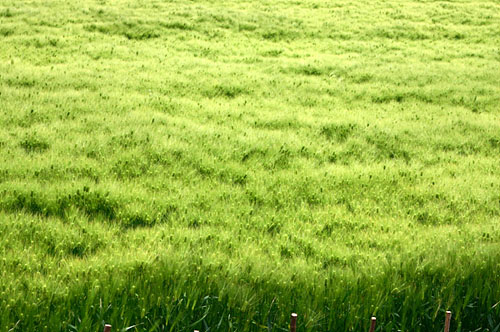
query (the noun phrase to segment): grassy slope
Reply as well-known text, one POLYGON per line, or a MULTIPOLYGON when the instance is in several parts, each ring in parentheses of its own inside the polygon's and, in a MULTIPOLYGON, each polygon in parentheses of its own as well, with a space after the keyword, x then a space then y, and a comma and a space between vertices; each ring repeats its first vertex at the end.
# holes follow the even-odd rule
POLYGON ((0 4, 0 275, 0 332, 15 327, 23 331, 96 330, 104 320, 119 328, 137 324, 139 330, 188 330, 210 327, 214 330, 259 331, 268 326, 285 327, 289 311, 299 311, 302 331, 351 331, 366 328, 368 315, 377 314, 380 330, 428 331, 441 328, 443 309, 453 309, 460 330, 493 329, 499 324, 500 276, 500 116, 500 4, 496 1, 247 1, 36 1, 3 0, 0 4))

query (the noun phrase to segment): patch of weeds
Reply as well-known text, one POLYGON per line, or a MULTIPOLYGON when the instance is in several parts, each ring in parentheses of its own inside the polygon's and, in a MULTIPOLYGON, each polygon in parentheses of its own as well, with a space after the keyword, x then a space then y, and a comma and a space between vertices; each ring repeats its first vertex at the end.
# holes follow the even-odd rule
POLYGON ((284 245, 280 245, 280 254, 281 258, 286 259, 291 259, 294 255, 292 251, 288 246, 284 245))
POLYGON ((281 146, 278 152, 275 156, 271 164, 271 168, 274 169, 284 169, 288 168, 290 164, 291 152, 287 147, 281 146))
POLYGON ((130 40, 145 40, 159 37, 160 33, 154 28, 139 22, 122 22, 124 23, 100 24, 101 25, 92 24, 85 27, 86 30, 92 32, 98 32, 109 35, 120 35, 125 37, 130 40))
POLYGON ((439 224, 439 217, 429 212, 430 211, 423 211, 417 212, 414 216, 416 222, 423 225, 435 225, 439 224))
POLYGON ((315 66, 307 65, 305 66, 301 66, 295 69, 295 71, 299 74, 310 76, 320 76, 328 72, 321 68, 315 66))
POLYGON ((313 246, 309 242, 294 236, 292 239, 295 248, 297 248, 298 253, 302 254, 304 257, 309 258, 316 256, 316 251, 313 246))
POLYGON ((9 78, 5 80, 7 84, 8 85, 14 87, 27 88, 31 88, 33 87, 38 83, 33 79, 25 77, 17 77, 15 78, 9 78))
POLYGON ((10 211, 25 211, 32 214, 43 215, 51 215, 55 214, 55 210, 51 209, 51 205, 49 201, 44 197, 38 193, 33 191, 29 192, 21 192, 13 191, 10 197, 6 200, 2 202, 2 209, 10 211))
POLYGON ((301 203, 305 203, 310 206, 314 206, 322 204, 324 201, 324 197, 322 197, 321 190, 322 189, 318 190, 310 185, 303 184, 303 185, 298 188, 297 187, 296 193, 295 195, 297 199, 299 204, 301 203))
POLYGON ((0 12, 0 17, 9 18, 13 17, 15 13, 11 12, 10 8, 6 8, 6 9, 0 12))
POLYGON ((280 29, 281 30, 276 30, 266 31, 262 33, 262 37, 263 39, 276 42, 286 40, 293 40, 297 37, 297 33, 293 31, 288 31, 280 29))
POLYGON ((43 123, 47 121, 48 121, 48 117, 44 114, 40 112, 33 109, 29 110, 31 111, 25 113, 24 116, 21 117, 14 122, 16 124, 21 127, 26 128, 28 128, 37 123, 43 123))
POLYGON ((373 103, 386 103, 395 102, 400 103, 404 101, 406 96, 404 94, 400 93, 388 93, 384 94, 370 97, 373 103))
POLYGON ((494 137, 493 137, 488 140, 490 146, 494 149, 500 149, 500 138, 494 137))
POLYGON ((174 219, 174 217, 178 215, 178 209, 177 205, 173 204, 167 204, 166 206, 162 207, 156 218, 156 221, 162 223, 166 223, 174 219))
POLYGON ((242 23, 238 25, 238 30, 241 31, 255 31, 257 28, 257 26, 252 24, 244 23, 242 23))
POLYGON ((474 143, 468 142, 464 142, 464 143, 456 141, 452 141, 454 142, 445 142, 436 144, 436 146, 439 150, 447 152, 452 152, 456 153, 460 155, 466 156, 478 154, 481 150, 481 146, 478 145, 474 143))
POLYGON ((235 98, 239 95, 247 93, 245 89, 241 87, 233 85, 216 85, 214 88, 206 92, 207 96, 212 98, 217 97, 222 97, 231 99, 235 98))
POLYGON ((427 34, 422 32, 417 29, 410 26, 389 26, 391 27, 378 28, 371 32, 370 34, 375 37, 391 39, 396 40, 410 40, 414 41, 421 40, 425 40, 431 37, 427 34))
POLYGON ((330 152, 327 156, 327 158, 328 162, 333 163, 337 163, 337 162, 339 159, 339 155, 335 152, 330 152))
POLYGON ((249 189, 247 189, 245 193, 246 196, 251 205, 255 207, 261 207, 265 202, 265 197, 257 192, 253 190, 249 189))
POLYGON ((194 30, 194 27, 184 22, 175 21, 173 22, 161 22, 160 25, 161 26, 167 29, 177 30, 181 30, 188 31, 194 30))
POLYGON ((357 231, 363 231, 367 229, 368 225, 364 223, 357 220, 337 219, 333 219, 324 224, 322 228, 316 231, 316 235, 321 236, 329 237, 335 234, 336 232, 340 234, 356 232, 357 231))
POLYGON ((258 159, 256 160, 265 159, 266 155, 267 155, 267 151, 260 149, 256 148, 252 148, 252 149, 247 150, 242 154, 240 159, 239 160, 244 163, 252 159, 258 159))
POLYGON ((324 136, 329 140, 334 140, 338 142, 345 142, 352 133, 356 130, 357 126, 354 124, 338 124, 335 123, 323 126, 320 130, 320 134, 324 136))
POLYGON ((362 73, 364 74, 354 75, 350 78, 351 83, 352 82, 358 84, 366 83, 372 80, 373 79, 373 75, 366 73, 362 73))
POLYGON ((150 138, 148 134, 141 137, 132 130, 128 132, 120 135, 113 136, 110 140, 110 146, 118 145, 125 149, 134 148, 140 146, 148 146, 150 142, 150 138))
POLYGON ((264 120, 254 121, 254 127, 256 128, 260 128, 272 130, 285 130, 291 128, 296 129, 300 127, 300 124, 294 119, 277 119, 275 120, 264 120))
POLYGON ((146 174, 150 167, 150 165, 147 161, 136 158, 124 158, 117 161, 113 166, 111 170, 115 176, 121 179, 127 179, 136 178, 145 174, 146 174))
POLYGON ((48 44, 53 47, 55 47, 59 46, 60 42, 59 39, 53 38, 49 38, 48 40, 48 44))
POLYGON ((145 28, 136 28, 134 29, 130 29, 126 31, 123 32, 123 35, 130 40, 145 40, 154 38, 158 38, 160 35, 159 33, 151 29, 145 28))
POLYGON ((381 132, 367 137, 366 139, 369 144, 373 145, 376 149, 376 153, 375 157, 378 159, 402 159, 408 162, 411 158, 410 152, 403 148, 402 145, 401 138, 395 135, 394 136, 381 132))
POLYGON ((135 213, 126 214, 120 217, 120 224, 122 227, 129 228, 145 227, 153 225, 155 221, 149 214, 145 213, 137 213, 139 212, 135 213))
POLYGON ((197 217, 193 217, 188 220, 187 223, 188 228, 196 229, 202 226, 204 222, 197 217))
POLYGON ((28 153, 40 153, 44 152, 50 148, 50 145, 47 140, 44 139, 40 137, 35 134, 31 134, 33 135, 28 136, 22 140, 19 144, 21 148, 22 148, 28 153))
POLYGON ((117 214, 118 204, 114 199, 109 197, 109 193, 101 193, 97 191, 91 191, 88 187, 84 187, 82 191, 78 190, 74 193, 59 198, 58 201, 61 211, 63 211, 71 206, 75 207, 86 214, 89 218, 103 217, 108 220, 114 220, 117 214))
POLYGON ((0 36, 5 37, 7 37, 14 34, 14 30, 9 28, 3 27, 1 27, 0 30, 0 36))
POLYGON ((230 16, 222 14, 210 14, 210 18, 219 23, 221 24, 219 26, 227 28, 235 23, 234 22, 234 21, 230 16))
POLYGON ((32 214, 65 218, 69 209, 74 208, 84 213, 90 218, 102 217, 108 220, 115 219, 118 206, 117 202, 109 197, 109 195, 91 191, 88 187, 84 187, 83 190, 77 190, 76 192, 68 194, 62 194, 52 197, 41 192, 29 191, 31 192, 23 191, 19 192, 15 190, 7 195, 0 203, 0 207, 4 210, 11 211, 25 211, 32 214))
POLYGON ((456 32, 448 32, 444 34, 443 37, 450 40, 461 40, 466 38, 466 35, 462 33, 456 32))
POLYGON ((276 57, 280 56, 283 52, 283 50, 275 49, 270 49, 272 50, 267 50, 260 53, 262 56, 267 57, 276 57))
POLYGON ((349 165, 352 161, 364 162, 366 158, 365 157, 365 152, 366 148, 362 145, 355 141, 347 141, 345 147, 341 150, 337 152, 334 151, 329 157, 331 160, 335 160, 334 163, 339 163, 345 165, 349 165))
POLYGON ((327 270, 328 269, 332 267, 339 267, 344 268, 348 265, 348 261, 345 257, 343 258, 338 257, 334 256, 329 256, 331 257, 324 258, 322 264, 323 269, 327 270))
POLYGON ((224 180, 228 180, 230 182, 235 185, 240 185, 242 186, 246 184, 248 180, 248 175, 241 171, 232 170, 232 171, 225 172, 225 174, 221 176, 224 180))
POLYGON ((275 235, 280 233, 282 228, 282 223, 273 219, 265 226, 265 228, 266 232, 271 235, 275 235))

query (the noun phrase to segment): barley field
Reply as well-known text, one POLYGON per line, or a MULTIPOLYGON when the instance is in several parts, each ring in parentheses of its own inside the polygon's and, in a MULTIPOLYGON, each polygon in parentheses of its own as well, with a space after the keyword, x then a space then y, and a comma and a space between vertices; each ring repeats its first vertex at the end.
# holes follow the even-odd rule
POLYGON ((370 316, 377 316, 377 331, 429 332, 442 330, 445 309, 453 311, 452 332, 500 332, 500 1, 496 0, 330 0, 0 0, 0 332, 101 331, 105 322, 113 325, 113 331, 287 331, 290 312, 299 313, 298 332, 350 332, 367 330, 370 316))

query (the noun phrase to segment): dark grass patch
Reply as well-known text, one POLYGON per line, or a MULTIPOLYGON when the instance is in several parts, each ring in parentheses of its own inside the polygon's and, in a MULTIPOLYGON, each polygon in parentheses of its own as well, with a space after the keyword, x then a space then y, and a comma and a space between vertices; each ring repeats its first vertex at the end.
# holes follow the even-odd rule
POLYGON ((68 228, 61 232, 61 228, 48 226, 43 222, 29 218, 23 221, 22 227, 17 227, 19 237, 24 243, 25 247, 34 246, 51 256, 58 257, 64 257, 71 256, 81 258, 96 253, 99 249, 103 247, 104 243, 95 232, 89 230, 84 226, 68 228))
POLYGON ((373 75, 366 73, 360 73, 362 74, 353 75, 349 77, 349 81, 356 84, 360 84, 367 83, 373 80, 373 75))
POLYGON ((120 221, 121 219, 121 226, 127 228, 133 228, 151 226, 155 223, 155 219, 148 214, 135 212, 136 213, 127 213, 121 216, 120 221))
POLYGON ((4 27, 0 27, 0 36, 5 37, 6 37, 10 36, 14 34, 14 30, 10 28, 4 27))
POLYGON ((310 76, 319 76, 328 75, 332 72, 333 68, 324 66, 320 66, 308 64, 306 65, 297 65, 282 69, 283 72, 288 74, 291 73, 299 75, 310 76))
POLYGON ((235 98, 240 95, 245 94, 249 93, 248 92, 245 88, 239 86, 233 85, 229 85, 225 84, 223 85, 217 85, 211 89, 208 90, 204 93, 207 97, 211 98, 215 98, 220 97, 231 99, 235 98))
POLYGON ((240 23, 238 26, 238 30, 241 31, 255 31, 258 27, 257 25, 246 23, 240 23))
POLYGON ((4 10, 0 11, 0 17, 9 18, 13 17, 16 14, 14 13, 9 9, 11 8, 7 8, 4 10))
POLYGON ((372 135, 367 136, 366 139, 367 143, 371 145, 375 148, 374 155, 375 159, 379 160, 388 159, 401 159, 407 162, 409 162, 411 158, 411 154, 403 145, 402 139, 396 135, 390 135, 386 133, 382 132, 377 133, 372 135))
POLYGON ((471 142, 460 142, 454 141, 456 142, 447 142, 436 144, 437 149, 441 151, 448 152, 453 152, 463 156, 475 155, 481 152, 482 145, 471 142))
POLYGON ((171 22, 160 22, 159 25, 164 28, 174 30, 180 30, 189 31, 194 30, 194 27, 191 25, 187 23, 178 21, 175 21, 171 22))
POLYGON ((92 24, 85 27, 85 30, 92 32, 98 32, 103 34, 112 35, 120 35, 125 37, 130 40, 144 40, 156 38, 160 37, 159 31, 154 27, 138 22, 125 22, 121 23, 101 24, 92 24))
POLYGON ((114 199, 110 197, 108 193, 102 193, 98 191, 91 191, 87 186, 82 189, 71 193, 52 196, 39 192, 33 191, 13 191, 9 193, 4 192, 4 196, 0 203, 1 209, 7 211, 24 211, 33 214, 47 217, 50 216, 65 218, 70 208, 76 208, 91 219, 99 218, 103 218, 107 220, 115 220, 119 203, 114 199))
POLYGON ((368 32, 368 36, 378 38, 382 38, 396 40, 409 40, 413 41, 426 40, 432 37, 427 33, 422 32, 415 28, 410 26, 387 26, 389 27, 376 28, 375 30, 368 32))
POLYGON ((57 38, 51 38, 48 37, 44 38, 33 38, 27 39, 23 41, 23 45, 27 46, 28 47, 33 47, 38 49, 42 49, 48 47, 61 47, 61 43, 59 39, 57 38))
POLYGON ((270 160, 266 162, 265 166, 269 169, 279 170, 280 169, 287 169, 290 165, 292 157, 292 151, 286 147, 285 146, 281 146, 279 150, 272 156, 270 160))
POLYGON ((276 57, 280 56, 283 52, 283 50, 277 49, 270 49, 272 50, 267 50, 260 53, 262 56, 267 57, 276 57))
POLYGON ((139 158, 121 158, 112 165, 111 171, 117 178, 122 179, 130 179, 139 177, 147 173, 151 166, 151 164, 147 160, 139 158))
POLYGON ((39 111, 37 111, 33 109, 29 110, 31 111, 26 111, 25 114, 16 119, 13 119, 12 122, 14 124, 24 128, 28 128, 36 124, 41 123, 45 123, 49 121, 49 117, 45 114, 39 111))
POLYGON ((25 152, 30 153, 40 153, 44 152, 50 148, 50 145, 46 139, 40 137, 35 134, 31 134, 33 135, 28 136, 22 140, 19 144, 19 146, 25 150, 25 152))
POLYGON ((275 42, 290 40, 294 40, 298 37, 298 33, 292 30, 286 30, 278 29, 276 30, 269 30, 262 33, 261 35, 264 40, 267 40, 275 42))
POLYGON ((143 147, 150 146, 150 142, 151 140, 149 134, 136 133, 134 130, 129 130, 131 131, 118 135, 112 136, 110 140, 110 146, 115 146, 117 145, 124 149, 129 149, 139 147, 143 147))
POLYGON ((406 98, 405 94, 401 93, 387 93, 383 94, 374 96, 371 97, 372 102, 381 104, 382 103, 388 103, 395 102, 399 103, 403 102, 406 98))
POLYGON ((322 126, 320 130, 320 134, 329 140, 339 142, 341 143, 346 141, 354 132, 357 129, 357 125, 353 124, 341 124, 333 123, 326 125, 322 126))
POLYGON ((24 191, 16 190, 8 192, 4 190, 0 199, 0 209, 4 211, 11 212, 21 211, 35 215, 46 217, 56 217, 66 221, 70 210, 77 210, 91 220, 102 220, 118 222, 120 226, 126 229, 131 228, 152 226, 157 223, 165 223, 170 221, 177 216, 178 209, 176 205, 170 204, 161 204, 153 209, 137 211, 131 211, 124 203, 119 201, 116 197, 112 197, 108 192, 104 192, 97 190, 92 190, 87 186, 69 193, 62 193, 54 195, 48 194, 38 191, 24 191))
POLYGON ((244 151, 240 154, 237 154, 235 158, 236 160, 241 162, 244 163, 248 162, 252 160, 257 160, 259 161, 265 159, 267 155, 267 150, 265 150, 257 148, 252 148, 244 151))
POLYGON ((350 233, 364 231, 368 228, 368 224, 359 220, 355 220, 355 221, 347 219, 334 218, 328 221, 321 227, 316 231, 316 235, 325 237, 329 237, 336 233, 350 233))
POLYGON ((488 142, 491 148, 498 150, 500 150, 500 137, 493 137, 489 139, 488 142))
POLYGON ((256 128, 274 130, 276 130, 297 129, 301 127, 299 123, 294 119, 275 119, 271 120, 262 120, 254 121, 253 126, 256 128))
POLYGON ((320 76, 324 74, 325 73, 323 69, 321 68, 309 65, 305 66, 303 66, 298 68, 297 71, 298 73, 309 76, 320 76))
POLYGON ((243 186, 247 183, 248 179, 248 174, 244 171, 246 170, 242 169, 231 167, 225 167, 218 172, 218 176, 219 180, 224 182, 227 183, 235 185, 243 186))
POLYGON ((14 77, 6 78, 5 82, 6 82, 8 86, 22 88, 31 88, 35 86, 38 82, 34 79, 26 77, 18 76, 14 77))

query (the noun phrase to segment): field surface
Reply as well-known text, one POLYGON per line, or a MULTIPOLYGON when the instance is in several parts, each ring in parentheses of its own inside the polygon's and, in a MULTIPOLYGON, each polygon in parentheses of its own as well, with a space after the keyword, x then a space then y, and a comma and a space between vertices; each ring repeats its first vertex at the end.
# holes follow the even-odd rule
POLYGON ((177 0, 0 0, 0 331, 100 331, 105 321, 116 330, 141 331, 286 331, 290 312, 299 312, 298 331, 366 331, 371 314, 378 317, 377 331, 435 332, 442 329, 445 310, 453 310, 452 331, 500 331, 500 19, 500 1, 308 0, 177 0))

